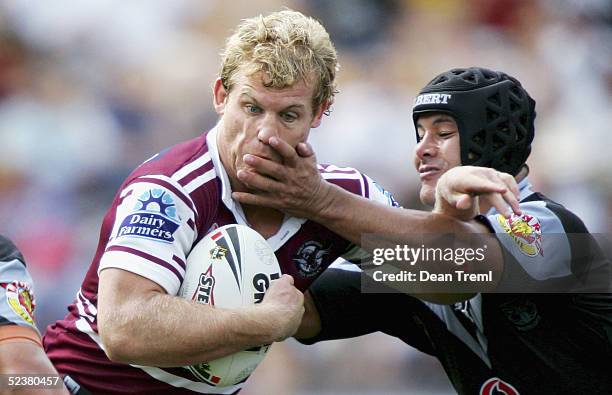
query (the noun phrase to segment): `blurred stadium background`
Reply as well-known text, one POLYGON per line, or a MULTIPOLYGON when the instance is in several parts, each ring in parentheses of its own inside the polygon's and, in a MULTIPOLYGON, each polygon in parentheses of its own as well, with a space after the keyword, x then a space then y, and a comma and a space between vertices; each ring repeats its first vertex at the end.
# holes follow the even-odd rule
MULTIPOLYGON (((418 180, 410 162, 414 136, 410 106, 415 93, 436 74, 451 67, 478 65, 506 71, 520 79, 537 101, 536 141, 530 162, 535 187, 576 211, 593 232, 612 232, 612 163, 609 153, 612 143, 612 3, 607 0, 335 0, 254 1, 188 0, 64 0, 46 1, 0 0, 0 206, 1 232, 12 238, 23 251, 36 282, 38 300, 37 319, 41 328, 64 315, 66 306, 73 298, 94 253, 102 218, 123 178, 137 165, 162 148, 200 134, 216 123, 210 88, 218 70, 219 54, 225 39, 240 19, 288 6, 319 18, 327 26, 340 54, 340 91, 330 117, 310 135, 321 162, 358 167, 388 188, 405 207, 421 208, 417 201, 418 180)), ((251 380, 243 394, 453 394, 437 361, 421 354, 391 338, 377 334, 358 339, 304 347, 293 341, 277 344, 251 380)))

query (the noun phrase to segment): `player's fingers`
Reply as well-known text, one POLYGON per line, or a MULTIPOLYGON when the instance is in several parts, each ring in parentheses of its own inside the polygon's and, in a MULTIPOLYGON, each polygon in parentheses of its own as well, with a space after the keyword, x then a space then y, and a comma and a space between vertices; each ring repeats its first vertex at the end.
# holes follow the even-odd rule
POLYGON ((466 194, 462 194, 456 198, 456 208, 460 210, 467 210, 471 208, 474 203, 473 200, 474 198, 470 195, 466 194))
POLYGON ((309 157, 314 156, 314 151, 312 147, 309 143, 305 142, 301 142, 296 146, 296 150, 299 156, 304 157, 309 157))
POLYGON ((509 174, 500 172, 498 172, 498 176, 505 184, 510 191, 518 198, 520 194, 519 188, 514 177, 509 174))
POLYGON ((244 162, 253 168, 257 173, 268 176, 280 181, 285 179, 286 171, 284 171, 284 166, 281 165, 271 160, 254 155, 250 154, 245 154, 243 157, 244 162))
POLYGON ((507 192, 502 195, 504 200, 505 200, 506 204, 508 204, 513 212, 518 215, 521 215, 521 211, 519 201, 517 197, 513 191, 509 190, 507 192))
POLYGON ((242 169, 237 171, 237 178, 249 188, 261 191, 272 192, 278 192, 281 188, 281 184, 277 181, 271 178, 254 172, 242 169))
POLYGON ((518 215, 522 214, 521 213, 519 202, 519 198, 520 194, 518 186, 514 177, 507 173, 497 172, 497 176, 504 184, 507 188, 507 192, 502 193, 503 198, 510 207, 512 211, 518 215))
POLYGON ((295 149, 285 141, 277 137, 271 137, 269 141, 269 145, 279 153, 283 159, 283 163, 290 166, 295 166, 298 158, 298 155, 295 149))
POLYGON ((504 193, 507 189, 504 183, 500 181, 496 181, 485 178, 478 177, 472 180, 467 180, 466 185, 462 188, 464 192, 478 195, 490 193, 504 193))
POLYGON ((266 207, 277 208, 275 204, 277 200, 269 197, 257 195, 252 193, 244 192, 232 192, 232 198, 242 204, 260 206, 266 207))
POLYGON ((512 215, 512 210, 504 198, 502 194, 496 193, 492 193, 485 196, 491 206, 492 206, 501 214, 505 217, 508 218, 512 215))
POLYGON ((283 274, 280 278, 281 280, 289 282, 289 284, 293 285, 294 284, 294 280, 292 276, 288 274, 283 274))

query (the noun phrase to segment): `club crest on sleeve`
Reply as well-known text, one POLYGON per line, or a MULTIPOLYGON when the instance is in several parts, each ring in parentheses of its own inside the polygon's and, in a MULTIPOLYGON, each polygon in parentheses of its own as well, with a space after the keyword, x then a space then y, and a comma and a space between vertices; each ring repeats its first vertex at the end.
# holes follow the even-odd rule
POLYGON ((325 256, 330 254, 331 247, 324 248, 323 244, 319 242, 311 240, 301 245, 293 259, 300 274, 305 278, 310 278, 317 275, 322 269, 323 262, 325 256))
POLYGON ((177 209, 173 198, 167 191, 160 189, 152 189, 140 195, 133 207, 132 211, 122 222, 118 231, 117 237, 141 237, 160 241, 170 243, 174 241, 174 235, 180 224, 180 220, 177 215, 177 209))
POLYGON ((35 300, 33 292, 29 284, 22 282, 14 282, 1 285, 5 288, 6 292, 7 303, 15 313, 31 325, 34 325, 34 318, 35 300))
POLYGON ((544 256, 544 250, 543 252, 541 226, 537 217, 526 214, 519 216, 513 213, 510 218, 506 218, 502 215, 498 213, 497 218, 498 222, 503 229, 513 240, 524 254, 531 257, 535 257, 539 255, 544 256))

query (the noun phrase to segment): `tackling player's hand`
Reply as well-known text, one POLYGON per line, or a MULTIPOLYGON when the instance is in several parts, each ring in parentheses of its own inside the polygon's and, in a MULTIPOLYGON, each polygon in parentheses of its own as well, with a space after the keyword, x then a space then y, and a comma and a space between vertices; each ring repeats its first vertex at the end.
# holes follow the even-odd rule
POLYGON ((299 143, 296 149, 283 140, 277 137, 271 137, 268 144, 281 155, 282 163, 278 163, 261 157, 249 154, 244 155, 243 161, 252 169, 238 171, 237 176, 252 192, 233 192, 232 197, 241 203, 275 208, 293 216, 313 219, 326 205, 325 197, 329 194, 330 186, 321 176, 318 170, 314 153, 311 147, 306 143, 299 143))
POLYGON ((434 212, 450 215, 463 220, 470 220, 479 214, 479 203, 484 200, 490 206, 506 217, 510 216, 513 212, 520 216, 519 199, 519 190, 515 178, 508 174, 500 172, 490 168, 470 166, 459 166, 451 169, 441 176, 436 186, 436 199, 434 212))
POLYGON ((294 335, 300 325, 305 310, 304 305, 304 294, 295 287, 293 278, 289 275, 284 274, 278 280, 273 280, 264 297, 261 306, 267 308, 269 320, 275 330, 274 341, 281 341, 294 335))

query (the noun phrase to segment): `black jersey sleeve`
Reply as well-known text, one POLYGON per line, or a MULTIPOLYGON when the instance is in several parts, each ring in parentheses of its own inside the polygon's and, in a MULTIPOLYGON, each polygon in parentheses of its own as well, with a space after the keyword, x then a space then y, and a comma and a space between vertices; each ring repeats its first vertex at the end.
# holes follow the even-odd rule
POLYGON ((329 268, 311 286, 309 290, 321 319, 322 330, 315 338, 298 340, 305 344, 313 344, 320 341, 356 337, 379 331, 399 338, 406 343, 428 354, 434 354, 431 343, 424 329, 417 312, 426 311, 427 307, 419 300, 406 294, 394 292, 368 293, 362 292, 361 281, 369 281, 369 276, 363 276, 360 270, 345 270, 337 268, 329 268))

